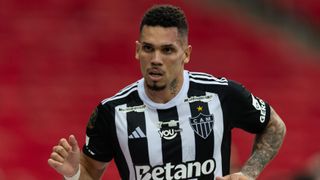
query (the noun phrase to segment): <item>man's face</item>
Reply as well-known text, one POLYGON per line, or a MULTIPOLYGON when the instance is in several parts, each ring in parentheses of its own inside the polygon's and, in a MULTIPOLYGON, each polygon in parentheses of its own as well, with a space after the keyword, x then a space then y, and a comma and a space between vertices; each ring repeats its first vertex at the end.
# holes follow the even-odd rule
POLYGON ((178 83, 182 83, 184 66, 185 63, 188 63, 190 56, 191 50, 191 46, 188 46, 186 41, 187 40, 183 41, 176 27, 172 27, 166 28, 158 26, 144 26, 141 32, 140 40, 136 42, 136 53, 135 57, 140 61, 141 70, 142 74, 145 79, 145 83, 149 89, 157 91, 163 90, 167 88, 171 85, 178 83))

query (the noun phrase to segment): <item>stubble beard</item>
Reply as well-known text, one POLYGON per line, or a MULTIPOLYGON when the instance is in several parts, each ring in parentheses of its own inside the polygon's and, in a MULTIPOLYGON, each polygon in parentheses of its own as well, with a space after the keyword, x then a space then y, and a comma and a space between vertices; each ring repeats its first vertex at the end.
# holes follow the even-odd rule
MULTIPOLYGON (((166 89, 167 85, 163 85, 161 86, 157 85, 157 83, 156 82, 152 82, 152 84, 150 84, 146 83, 148 89, 153 90, 151 91, 156 91, 158 92, 163 90, 166 89)), ((169 88, 169 89, 172 95, 173 93, 173 95, 177 94, 177 87, 178 81, 179 80, 175 79, 171 82, 170 81, 169 88)))
POLYGON ((158 91, 156 92, 164 90, 166 87, 166 85, 160 86, 156 84, 158 83, 155 82, 150 83, 152 84, 146 83, 148 89, 149 89, 153 91, 158 91))

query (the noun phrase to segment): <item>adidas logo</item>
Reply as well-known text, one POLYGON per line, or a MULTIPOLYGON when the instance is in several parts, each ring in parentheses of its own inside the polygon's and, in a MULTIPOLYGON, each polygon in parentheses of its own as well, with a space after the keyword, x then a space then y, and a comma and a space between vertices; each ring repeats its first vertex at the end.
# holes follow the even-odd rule
POLYGON ((129 134, 129 139, 132 139, 145 138, 146 136, 143 132, 140 127, 137 127, 131 134, 130 136, 129 134))

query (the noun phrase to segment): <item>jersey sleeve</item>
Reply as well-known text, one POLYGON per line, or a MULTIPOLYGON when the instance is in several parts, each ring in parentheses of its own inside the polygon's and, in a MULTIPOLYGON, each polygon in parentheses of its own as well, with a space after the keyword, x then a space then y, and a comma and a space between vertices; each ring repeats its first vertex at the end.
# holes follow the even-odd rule
POLYGON ((86 129, 86 142, 82 149, 83 153, 92 158, 99 161, 104 162, 109 162, 113 157, 112 147, 110 137, 108 134, 110 126, 108 123, 108 113, 104 107, 100 104, 99 104, 92 113, 88 122, 86 129))
POLYGON ((229 81, 228 90, 228 103, 231 120, 231 126, 243 129, 251 133, 259 133, 263 131, 267 125, 269 121, 270 117, 270 106, 260 98, 256 97, 251 93, 242 85, 234 81, 229 81))

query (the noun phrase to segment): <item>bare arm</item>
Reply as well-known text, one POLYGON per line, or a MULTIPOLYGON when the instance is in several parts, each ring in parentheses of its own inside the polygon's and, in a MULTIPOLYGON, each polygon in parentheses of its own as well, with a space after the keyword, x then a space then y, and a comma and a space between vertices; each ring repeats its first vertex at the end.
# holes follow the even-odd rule
POLYGON ((267 164, 269 162, 274 158, 281 146, 286 132, 286 128, 284 123, 275 111, 271 108, 270 120, 268 124, 266 129, 260 134, 256 134, 255 142, 253 147, 253 151, 251 156, 242 168, 241 172, 245 175, 254 179, 256 179, 261 172, 267 164))
POLYGON ((256 135, 255 141, 251 157, 249 158, 241 170, 241 172, 236 173, 222 177, 217 177, 216 180, 230 180, 234 179, 245 180, 249 180, 256 179, 262 171, 267 164, 274 158, 281 146, 286 132, 286 128, 284 123, 275 111, 271 108, 270 120, 265 130, 261 133, 256 135))
POLYGON ((102 175, 103 175, 104 171, 109 163, 105 163, 97 161, 89 157, 82 153, 81 152, 80 159, 81 169, 80 180, 84 179, 85 180, 96 180, 101 179, 102 175))

